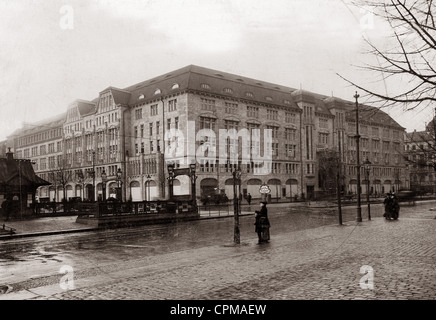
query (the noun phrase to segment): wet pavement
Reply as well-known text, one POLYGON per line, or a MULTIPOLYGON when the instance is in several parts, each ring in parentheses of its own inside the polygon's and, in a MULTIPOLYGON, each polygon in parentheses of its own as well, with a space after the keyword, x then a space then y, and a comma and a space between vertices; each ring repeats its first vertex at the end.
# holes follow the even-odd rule
MULTIPOLYGON (((367 299, 436 297, 435 274, 431 265, 436 262, 433 244, 435 239, 436 215, 431 209, 436 206, 436 201, 418 203, 415 207, 402 206, 399 221, 386 221, 381 218, 382 206, 373 204, 371 208, 372 221, 367 221, 366 206, 362 206, 363 223, 355 223, 356 207, 343 207, 344 226, 338 226, 337 208, 317 207, 317 203, 307 207, 278 204, 269 206, 272 241, 265 245, 257 245, 253 215, 241 216, 241 246, 233 245, 233 218, 207 219, 171 224, 16 239, 0 242, 0 286, 9 286, 8 293, 0 295, 0 299, 228 299, 344 299, 362 298, 367 299), (360 266, 371 265, 379 282, 376 290, 363 290, 359 288, 360 266), (60 271, 62 266, 70 266, 74 272, 74 290, 63 290, 59 284, 63 275, 60 271), (391 238, 395 240, 390 247, 391 238)), ((258 208, 253 205, 247 212, 258 208)))

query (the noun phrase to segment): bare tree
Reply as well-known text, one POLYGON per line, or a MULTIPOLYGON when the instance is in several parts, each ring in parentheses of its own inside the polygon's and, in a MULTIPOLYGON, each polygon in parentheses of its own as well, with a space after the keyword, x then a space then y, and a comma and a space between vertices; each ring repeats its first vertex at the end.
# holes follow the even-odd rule
POLYGON ((338 180, 338 175, 339 171, 340 159, 338 151, 330 149, 325 149, 317 152, 319 181, 319 186, 321 190, 323 190, 326 195, 334 196, 336 193, 337 185, 342 182, 343 177, 339 177, 339 183, 338 180))
POLYGON ((49 175, 50 182, 54 183, 56 189, 57 189, 57 185, 61 185, 63 190, 63 196, 65 200, 66 194, 66 187, 68 183, 72 180, 72 171, 68 168, 70 167, 67 163, 66 159, 62 157, 58 157, 57 162, 57 166, 49 172, 48 177, 49 175))
POLYGON ((365 40, 369 46, 369 53, 375 57, 377 64, 360 66, 360 67, 383 77, 378 79, 383 82, 392 81, 398 90, 392 93, 378 91, 365 85, 339 75, 342 78, 354 86, 367 93, 374 103, 382 103, 382 106, 391 106, 401 104, 407 111, 419 106, 426 107, 436 100, 436 26, 433 14, 436 14, 436 7, 432 0, 354 0, 354 4, 370 11, 377 17, 388 23, 390 35, 386 42, 386 48, 382 48, 366 38, 365 40))

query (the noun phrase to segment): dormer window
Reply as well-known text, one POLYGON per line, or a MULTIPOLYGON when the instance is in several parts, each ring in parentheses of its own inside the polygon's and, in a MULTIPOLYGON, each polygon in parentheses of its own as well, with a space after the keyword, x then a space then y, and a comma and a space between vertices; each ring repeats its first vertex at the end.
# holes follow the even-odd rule
POLYGON ((160 89, 156 89, 154 93, 154 95, 156 95, 161 94, 161 90, 160 89))
POLYGON ((268 96, 265 97, 266 101, 273 101, 272 97, 268 96))
POLYGON ((230 88, 225 88, 223 89, 224 93, 233 94, 233 90, 230 88))
POLYGON ((254 98, 254 94, 251 92, 246 92, 246 96, 250 98, 254 98))
POLYGON ((144 99, 145 98, 144 94, 142 94, 137 98, 140 99, 144 99))
POLYGON ((283 102, 285 103, 283 104, 291 104, 291 102, 290 101, 285 99, 283 102))
POLYGON ((174 90, 174 89, 178 89, 179 88, 179 84, 175 83, 176 84, 173 84, 171 89, 174 90))
POLYGON ((202 82, 201 87, 202 89, 206 89, 210 90, 211 88, 209 84, 203 83, 202 82))

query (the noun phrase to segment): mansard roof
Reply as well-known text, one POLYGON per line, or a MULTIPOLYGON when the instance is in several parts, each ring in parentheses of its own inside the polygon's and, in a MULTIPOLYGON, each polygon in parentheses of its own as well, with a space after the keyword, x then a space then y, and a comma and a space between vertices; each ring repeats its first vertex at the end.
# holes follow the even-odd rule
MULTIPOLYGON (((379 108, 361 104, 359 104, 359 108, 358 112, 359 116, 359 123, 372 125, 394 127, 400 130, 406 129, 403 127, 391 117, 386 113, 379 108)), ((351 122, 355 122, 356 118, 356 110, 354 104, 347 104, 346 120, 351 122)))
POLYGON ((109 87, 101 91, 100 94, 101 94, 107 91, 110 91, 116 105, 120 104, 125 105, 129 103, 131 92, 124 89, 117 88, 112 86, 109 87))
MULTIPOLYGON (((354 102, 348 101, 335 97, 330 97, 305 90, 296 89, 229 73, 193 65, 185 67, 139 83, 123 89, 131 93, 129 105, 133 106, 142 102, 148 102, 161 99, 161 97, 187 90, 193 90, 238 100, 242 99, 248 102, 278 105, 293 108, 299 108, 297 102, 313 103, 316 112, 327 115, 332 115, 331 109, 338 108, 346 110, 348 115, 347 120, 353 121, 352 113, 355 107, 354 102), (176 89, 172 89, 174 84, 178 85, 176 89)), ((359 104, 360 118, 374 124, 390 126, 404 129, 386 113, 375 107, 359 104)))
MULTIPOLYGON (((187 91, 201 92, 203 94, 217 95, 229 99, 233 99, 247 103, 282 106, 293 110, 301 110, 301 102, 314 105, 316 112, 329 116, 335 115, 332 109, 341 109, 346 111, 346 121, 355 121, 355 103, 335 97, 330 97, 305 90, 288 87, 229 73, 193 65, 188 66, 178 69, 122 89, 110 86, 100 92, 100 96, 90 101, 76 99, 79 112, 82 117, 97 112, 97 107, 101 94, 110 91, 116 105, 128 105, 132 107, 142 103, 157 101, 165 97, 187 91)), ((399 124, 386 113, 375 107, 359 104, 360 119, 369 124, 390 126, 405 130, 399 124)), ((53 125, 53 119, 46 119, 42 125, 53 125)), ((13 134, 21 134, 28 128, 24 127, 13 134)), ((66 113, 55 116, 64 121, 66 113)), ((33 123, 32 127, 39 126, 33 123)))
POLYGON ((124 89, 132 92, 129 104, 134 105, 138 103, 157 100, 164 96, 188 90, 200 91, 208 94, 224 96, 230 99, 243 99, 249 102, 254 102, 268 104, 297 107, 292 100, 290 95, 295 89, 245 77, 206 68, 191 65, 186 67, 176 70, 126 88, 124 89))
POLYGON ((83 117, 85 116, 96 112, 96 105, 94 102, 77 99, 76 101, 78 110, 81 117, 83 117))
POLYGON ((62 113, 33 123, 23 123, 23 127, 15 130, 15 131, 7 137, 12 137, 18 135, 22 135, 22 136, 39 132, 42 132, 54 128, 58 127, 62 127, 66 116, 66 112, 62 113))
POLYGON ((407 132, 405 135, 405 143, 409 143, 414 142, 412 143, 429 142, 434 142, 435 140, 434 136, 432 136, 431 132, 427 131, 417 131, 415 130, 411 132, 407 132))

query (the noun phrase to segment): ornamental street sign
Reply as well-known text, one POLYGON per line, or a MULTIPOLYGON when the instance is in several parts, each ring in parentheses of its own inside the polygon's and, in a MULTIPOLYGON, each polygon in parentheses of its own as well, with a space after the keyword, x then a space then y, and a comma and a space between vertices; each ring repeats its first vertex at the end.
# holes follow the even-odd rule
POLYGON ((268 185, 264 184, 259 188, 259 192, 262 194, 266 194, 271 193, 271 190, 268 185))

